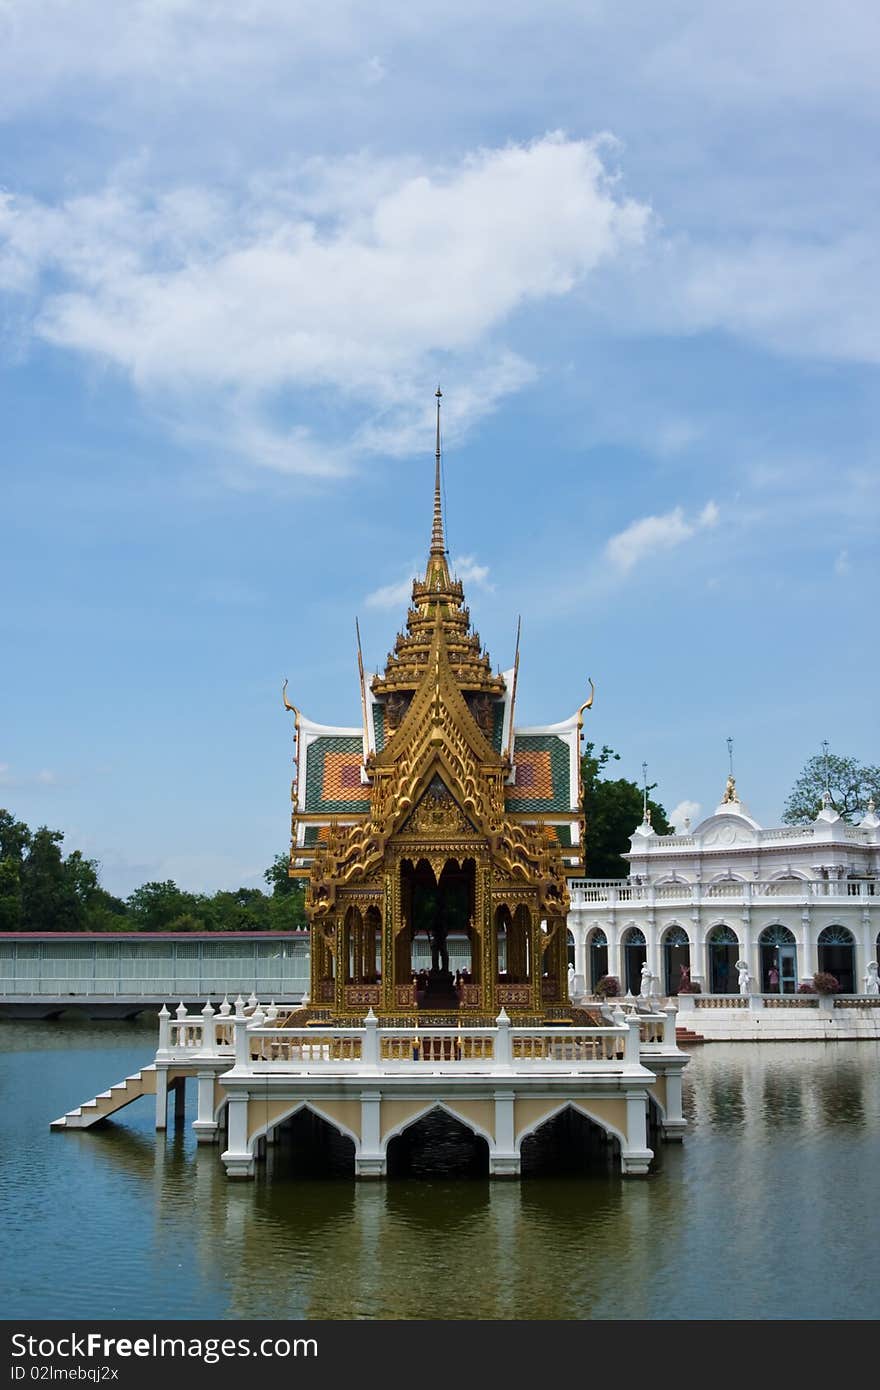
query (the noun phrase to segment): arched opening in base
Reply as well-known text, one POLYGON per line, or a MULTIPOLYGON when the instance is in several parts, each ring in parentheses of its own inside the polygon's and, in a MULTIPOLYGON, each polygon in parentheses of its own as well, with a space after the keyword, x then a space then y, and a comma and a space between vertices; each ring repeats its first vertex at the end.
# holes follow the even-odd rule
MULTIPOLYGON (((308 1107, 304 1107, 278 1125, 275 1131, 274 1142, 267 1150, 271 1157, 273 1177, 343 1178, 352 1179, 355 1172, 355 1146, 353 1141, 308 1107)), ((265 1140, 260 1140, 261 1148, 265 1146, 265 1140)))
POLYGON ((389 1141, 387 1148, 387 1176, 420 1179, 454 1177, 487 1178, 489 1171, 489 1150, 487 1142, 456 1118, 443 1109, 434 1108, 389 1141))
POLYGON ((582 1174, 588 1171, 603 1172, 619 1168, 620 1156, 620 1143, 579 1110, 569 1105, 546 1121, 521 1142, 521 1173, 523 1178, 556 1176, 566 1174, 582 1174))

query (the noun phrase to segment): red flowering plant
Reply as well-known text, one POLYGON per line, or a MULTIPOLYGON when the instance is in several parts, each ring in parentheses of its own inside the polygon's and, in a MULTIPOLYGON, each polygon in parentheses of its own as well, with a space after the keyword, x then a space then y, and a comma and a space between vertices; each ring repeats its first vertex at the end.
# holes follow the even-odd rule
POLYGON ((840 992, 840 984, 836 977, 827 972, 816 972, 813 977, 813 982, 816 992, 823 995, 831 995, 840 992))
POLYGON ((619 996, 620 992, 620 982, 617 977, 610 975, 603 975, 597 982, 595 986, 595 994, 601 998, 611 998, 619 996))

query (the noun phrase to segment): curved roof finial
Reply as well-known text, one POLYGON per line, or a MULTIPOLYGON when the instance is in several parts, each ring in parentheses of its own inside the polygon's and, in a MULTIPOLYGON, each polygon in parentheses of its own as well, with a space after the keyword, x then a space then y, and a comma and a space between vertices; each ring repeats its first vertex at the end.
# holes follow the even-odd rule
POLYGON ((440 428, 440 407, 442 394, 439 384, 435 394, 437 401, 435 475, 433 520, 430 553, 431 556, 445 557, 446 551, 443 524, 441 492, 441 451, 440 428))

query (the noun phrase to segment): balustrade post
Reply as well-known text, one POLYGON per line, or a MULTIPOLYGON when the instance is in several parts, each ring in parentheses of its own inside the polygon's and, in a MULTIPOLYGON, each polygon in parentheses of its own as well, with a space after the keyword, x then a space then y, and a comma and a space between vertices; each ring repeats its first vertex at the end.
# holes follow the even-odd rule
POLYGON ((510 1032, 510 1020, 503 1006, 496 1020, 496 1033, 494 1053, 495 1064, 497 1069, 508 1069, 512 1067, 512 1048, 510 1032))
POLYGON ((247 1067, 249 1063, 249 1055, 247 1031, 247 1019, 243 1016, 236 1015, 234 1022, 235 1046, 235 1067, 247 1067))
POLYGON ((663 1010, 665 1017, 663 1032, 663 1039, 664 1047, 668 1047, 672 1049, 676 1048, 676 1027, 677 1009, 674 1007, 668 1007, 663 1010))
POLYGON ((365 1068, 378 1069, 380 1060, 378 1020, 371 1005, 364 1021, 364 1031, 362 1037, 362 1061, 365 1068))
POLYGON ((158 1014, 159 1023, 158 1054, 168 1053, 170 1046, 170 1014, 164 1003, 158 1014))
POLYGON ((638 1017, 630 1017, 627 1021, 628 1031, 625 1050, 625 1062, 627 1066, 640 1066, 640 1022, 638 1017))
POLYGON ((208 999, 202 1011, 203 1023, 201 1051, 208 1055, 216 1055, 216 1041, 214 1025, 214 1016, 215 1012, 208 999))

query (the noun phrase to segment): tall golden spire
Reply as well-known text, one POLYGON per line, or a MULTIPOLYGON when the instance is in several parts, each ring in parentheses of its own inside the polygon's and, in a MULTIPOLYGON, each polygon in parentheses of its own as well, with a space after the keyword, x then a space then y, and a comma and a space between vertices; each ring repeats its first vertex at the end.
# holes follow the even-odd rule
POLYGON ((451 578, 447 562, 442 509, 440 416, 441 389, 437 386, 437 411, 433 519, 430 549, 424 580, 414 579, 411 605, 406 618, 406 632, 398 634, 393 653, 389 653, 384 675, 378 675, 370 682, 374 696, 398 695, 416 690, 422 682, 436 624, 439 620, 444 629, 450 664, 462 690, 500 698, 505 689, 503 677, 492 674, 488 653, 483 649, 479 634, 470 632, 470 612, 464 605, 463 587, 460 580, 451 578))
POLYGON ((441 450, 440 427, 440 408, 442 396, 442 392, 438 384, 436 393, 437 405, 436 436, 435 473, 433 520, 430 555, 444 557, 446 552, 443 525, 441 493, 441 450))

